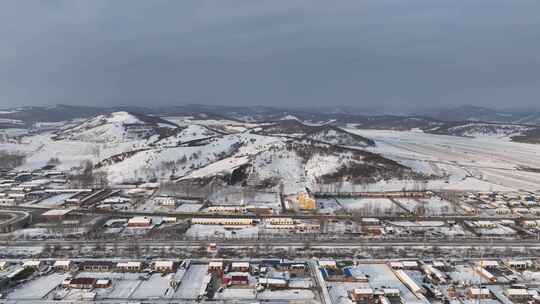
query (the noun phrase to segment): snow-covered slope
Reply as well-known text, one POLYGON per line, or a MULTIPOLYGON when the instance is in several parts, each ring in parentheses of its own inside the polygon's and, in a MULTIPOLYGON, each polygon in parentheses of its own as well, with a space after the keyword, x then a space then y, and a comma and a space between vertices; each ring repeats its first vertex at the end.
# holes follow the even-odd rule
POLYGON ((408 179, 417 177, 413 171, 397 163, 371 153, 354 149, 348 149, 326 144, 303 143, 289 138, 283 138, 276 141, 262 145, 249 141, 234 154, 220 161, 194 171, 181 179, 206 178, 214 176, 229 176, 238 168, 247 169, 244 178, 246 183, 253 186, 268 185, 283 185, 285 193, 294 193, 306 188, 310 188, 319 183, 332 183, 344 181, 353 182, 374 182, 391 178, 403 178, 408 179))
POLYGON ((506 124, 473 123, 469 123, 460 125, 453 127, 447 128, 446 131, 450 135, 462 136, 475 137, 480 137, 484 136, 491 137, 499 137, 499 138, 512 136, 520 134, 530 129, 530 127, 520 125, 506 124))
POLYGON ((311 140, 336 145, 351 146, 366 147, 376 145, 373 141, 367 138, 354 134, 348 132, 340 128, 329 125, 311 125, 305 124, 295 119, 290 119, 288 120, 282 120, 261 126, 261 128, 254 131, 260 134, 273 135, 284 135, 307 140, 311 140))
POLYGON ((107 173, 110 183, 140 182, 160 180, 191 181, 196 180, 201 183, 211 180, 245 184, 256 187, 274 186, 283 184, 291 193, 318 183, 351 182, 374 182, 391 178, 411 178, 416 176, 411 170, 392 161, 360 149, 373 144, 371 140, 330 125, 307 125, 295 120, 285 120, 274 123, 255 124, 249 130, 232 134, 223 133, 209 126, 197 124, 188 119, 171 124, 156 118, 124 112, 115 112, 110 114, 100 115, 65 128, 60 124, 54 132, 48 131, 27 135, 18 142, 0 143, 0 149, 21 151, 27 155, 27 161, 20 169, 36 169, 45 166, 51 158, 59 159, 58 169, 68 171, 79 166, 83 161, 90 160, 96 169, 107 173))
POLYGON ((303 138, 335 145, 348 146, 366 147, 376 145, 373 141, 364 137, 354 134, 350 133, 346 131, 336 127, 327 126, 325 127, 310 133, 306 134, 303 138))
POLYGON ((193 141, 216 136, 220 135, 220 134, 204 126, 192 124, 177 130, 173 135, 162 138, 157 140, 153 145, 162 146, 177 146, 181 144, 193 141))
POLYGON ((127 112, 115 112, 110 114, 100 115, 91 119, 87 120, 80 124, 72 128, 58 132, 56 138, 59 140, 71 140, 88 142, 109 143, 116 143, 137 140, 147 138, 153 135, 158 135, 162 131, 176 127, 172 124, 161 119, 127 112))

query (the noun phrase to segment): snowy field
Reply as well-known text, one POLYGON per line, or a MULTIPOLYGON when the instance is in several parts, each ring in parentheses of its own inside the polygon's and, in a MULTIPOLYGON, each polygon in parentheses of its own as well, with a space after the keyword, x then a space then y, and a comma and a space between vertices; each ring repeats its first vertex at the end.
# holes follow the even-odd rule
POLYGON ((363 199, 357 198, 337 198, 337 200, 341 206, 345 209, 350 210, 363 210, 375 214, 394 214, 398 213, 403 210, 390 200, 385 198, 367 198, 363 199))
POLYGON ((451 214, 458 213, 459 213, 459 210, 454 207, 451 203, 438 197, 430 197, 432 198, 424 199, 420 199, 419 201, 423 203, 423 207, 424 207, 427 215, 439 215, 453 213, 451 214))
POLYGON ((257 299, 262 300, 272 300, 295 301, 304 301, 315 300, 316 296, 311 290, 276 290, 272 291, 268 290, 265 290, 257 294, 257 299))
POLYGON ((477 190, 481 191, 518 189, 530 190, 540 189, 538 182, 540 174, 516 170, 517 167, 540 168, 540 145, 528 144, 511 142, 489 137, 470 138, 451 136, 427 134, 420 132, 409 131, 365 130, 349 129, 348 131, 376 140, 377 146, 369 149, 386 157, 393 159, 418 171, 428 174, 445 174, 449 175, 448 181, 434 181, 429 183, 428 188, 435 189, 477 190))
MULTIPOLYGON (((364 273, 369 277, 369 283, 372 288, 384 288, 395 288, 400 290, 400 294, 405 303, 410 304, 424 304, 428 303, 419 299, 396 277, 392 271, 387 265, 383 264, 361 264, 356 267, 364 273)), ((416 282, 419 284, 422 282, 416 282)))
POLYGON ((332 198, 318 198, 316 199, 317 207, 317 211, 320 213, 331 214, 338 210, 342 209, 341 205, 338 203, 336 199, 332 198))
POLYGON ((104 297, 114 299, 126 299, 131 297, 134 292, 138 289, 142 282, 137 279, 127 279, 123 280, 115 280, 113 283, 113 290, 109 294, 104 297))
POLYGON ((208 270, 208 264, 191 264, 191 265, 185 274, 178 288, 173 297, 183 299, 196 299, 199 294, 203 281, 207 274, 208 270))
POLYGON ((65 274, 60 274, 57 273, 45 276, 37 278, 22 286, 16 289, 8 295, 8 299, 17 299, 21 300, 26 299, 40 299, 44 297, 51 291, 61 284, 64 279, 69 275, 65 274))
POLYGON ((227 229, 223 226, 219 225, 204 225, 194 224, 188 229, 185 234, 187 237, 196 238, 211 238, 215 237, 234 238, 256 238, 259 232, 259 228, 255 226, 246 226, 244 227, 240 226, 234 229, 227 229))
POLYGON ((147 280, 142 282, 137 290, 133 293, 131 298, 136 299, 147 299, 164 297, 170 288, 170 275, 163 276, 160 274, 154 274, 147 280))
POLYGON ((251 300, 255 300, 256 296, 256 292, 254 288, 238 288, 230 287, 225 289, 224 288, 223 292, 216 293, 214 296, 214 299, 221 300, 246 300, 250 299, 251 300))
POLYGON ((45 248, 41 245, 37 245, 33 247, 21 246, 0 246, 0 255, 7 256, 35 256, 41 254, 45 248))
POLYGON ((405 208, 410 212, 414 212, 415 211, 417 207, 423 205, 418 200, 411 198, 400 198, 395 200, 398 202, 405 208))
POLYGON ((180 212, 196 212, 200 210, 203 205, 199 203, 181 203, 175 210, 175 211, 180 212))

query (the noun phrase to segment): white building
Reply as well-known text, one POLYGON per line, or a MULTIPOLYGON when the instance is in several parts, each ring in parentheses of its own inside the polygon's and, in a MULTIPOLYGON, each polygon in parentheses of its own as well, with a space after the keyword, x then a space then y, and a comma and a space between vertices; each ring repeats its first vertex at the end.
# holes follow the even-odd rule
POLYGON ((177 206, 177 202, 176 198, 168 196, 158 196, 153 199, 153 200, 156 205, 171 207, 175 207, 177 206))
POLYGON ((243 218, 192 218, 191 221, 192 224, 207 225, 228 225, 232 226, 241 225, 252 225, 253 223, 253 219, 243 218))

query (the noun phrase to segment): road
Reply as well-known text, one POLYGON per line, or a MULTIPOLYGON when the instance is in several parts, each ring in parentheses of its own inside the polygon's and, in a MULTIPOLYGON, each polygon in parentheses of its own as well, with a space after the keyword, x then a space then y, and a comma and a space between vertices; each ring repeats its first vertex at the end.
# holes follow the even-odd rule
MULTIPOLYGON (((217 247, 226 248, 236 248, 261 246, 280 247, 288 247, 299 248, 307 246, 311 248, 350 248, 373 247, 413 247, 417 246, 440 247, 514 247, 540 248, 540 241, 487 239, 480 240, 476 239, 467 239, 455 241, 449 240, 394 240, 390 239, 372 240, 307 240, 304 242, 296 240, 254 240, 239 239, 239 240, 216 241, 217 247)), ((16 247, 55 246, 95 246, 125 248, 129 248, 135 245, 156 248, 164 247, 171 248, 180 248, 205 246, 212 241, 191 241, 142 240, 138 241, 131 240, 127 241, 121 240, 117 241, 77 240, 48 240, 46 241, 18 241, 0 242, 0 246, 8 247, 12 246, 16 247)))
MULTIPOLYGON (((102 215, 120 218, 128 218, 136 216, 152 216, 175 217, 178 219, 190 219, 194 217, 217 218, 250 218, 254 219, 277 218, 289 217, 296 219, 304 219, 349 220, 353 218, 351 214, 338 215, 316 214, 280 214, 276 215, 262 214, 258 215, 254 214, 223 214, 199 212, 151 212, 129 211, 96 211, 84 209, 78 209, 73 212, 77 213, 91 215, 102 215)), ((362 218, 377 218, 383 220, 409 220, 413 219, 417 221, 456 221, 460 222, 468 220, 495 220, 499 221, 504 220, 540 220, 540 216, 528 215, 514 216, 516 215, 498 216, 490 216, 468 215, 457 214, 451 215, 430 215, 426 216, 402 215, 379 215, 371 214, 361 217, 355 216, 355 219, 362 218)), ((31 211, 46 211, 55 208, 50 208, 23 206, 2 206, 2 208, 8 210, 31 211)))

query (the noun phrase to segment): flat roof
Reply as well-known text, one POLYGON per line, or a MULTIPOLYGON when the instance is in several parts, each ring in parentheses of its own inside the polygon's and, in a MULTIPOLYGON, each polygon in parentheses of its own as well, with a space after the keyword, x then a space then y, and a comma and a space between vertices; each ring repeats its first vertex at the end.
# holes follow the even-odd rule
POLYGON ((42 214, 42 216, 62 216, 67 214, 74 210, 72 209, 51 209, 53 210, 49 210, 42 214))

